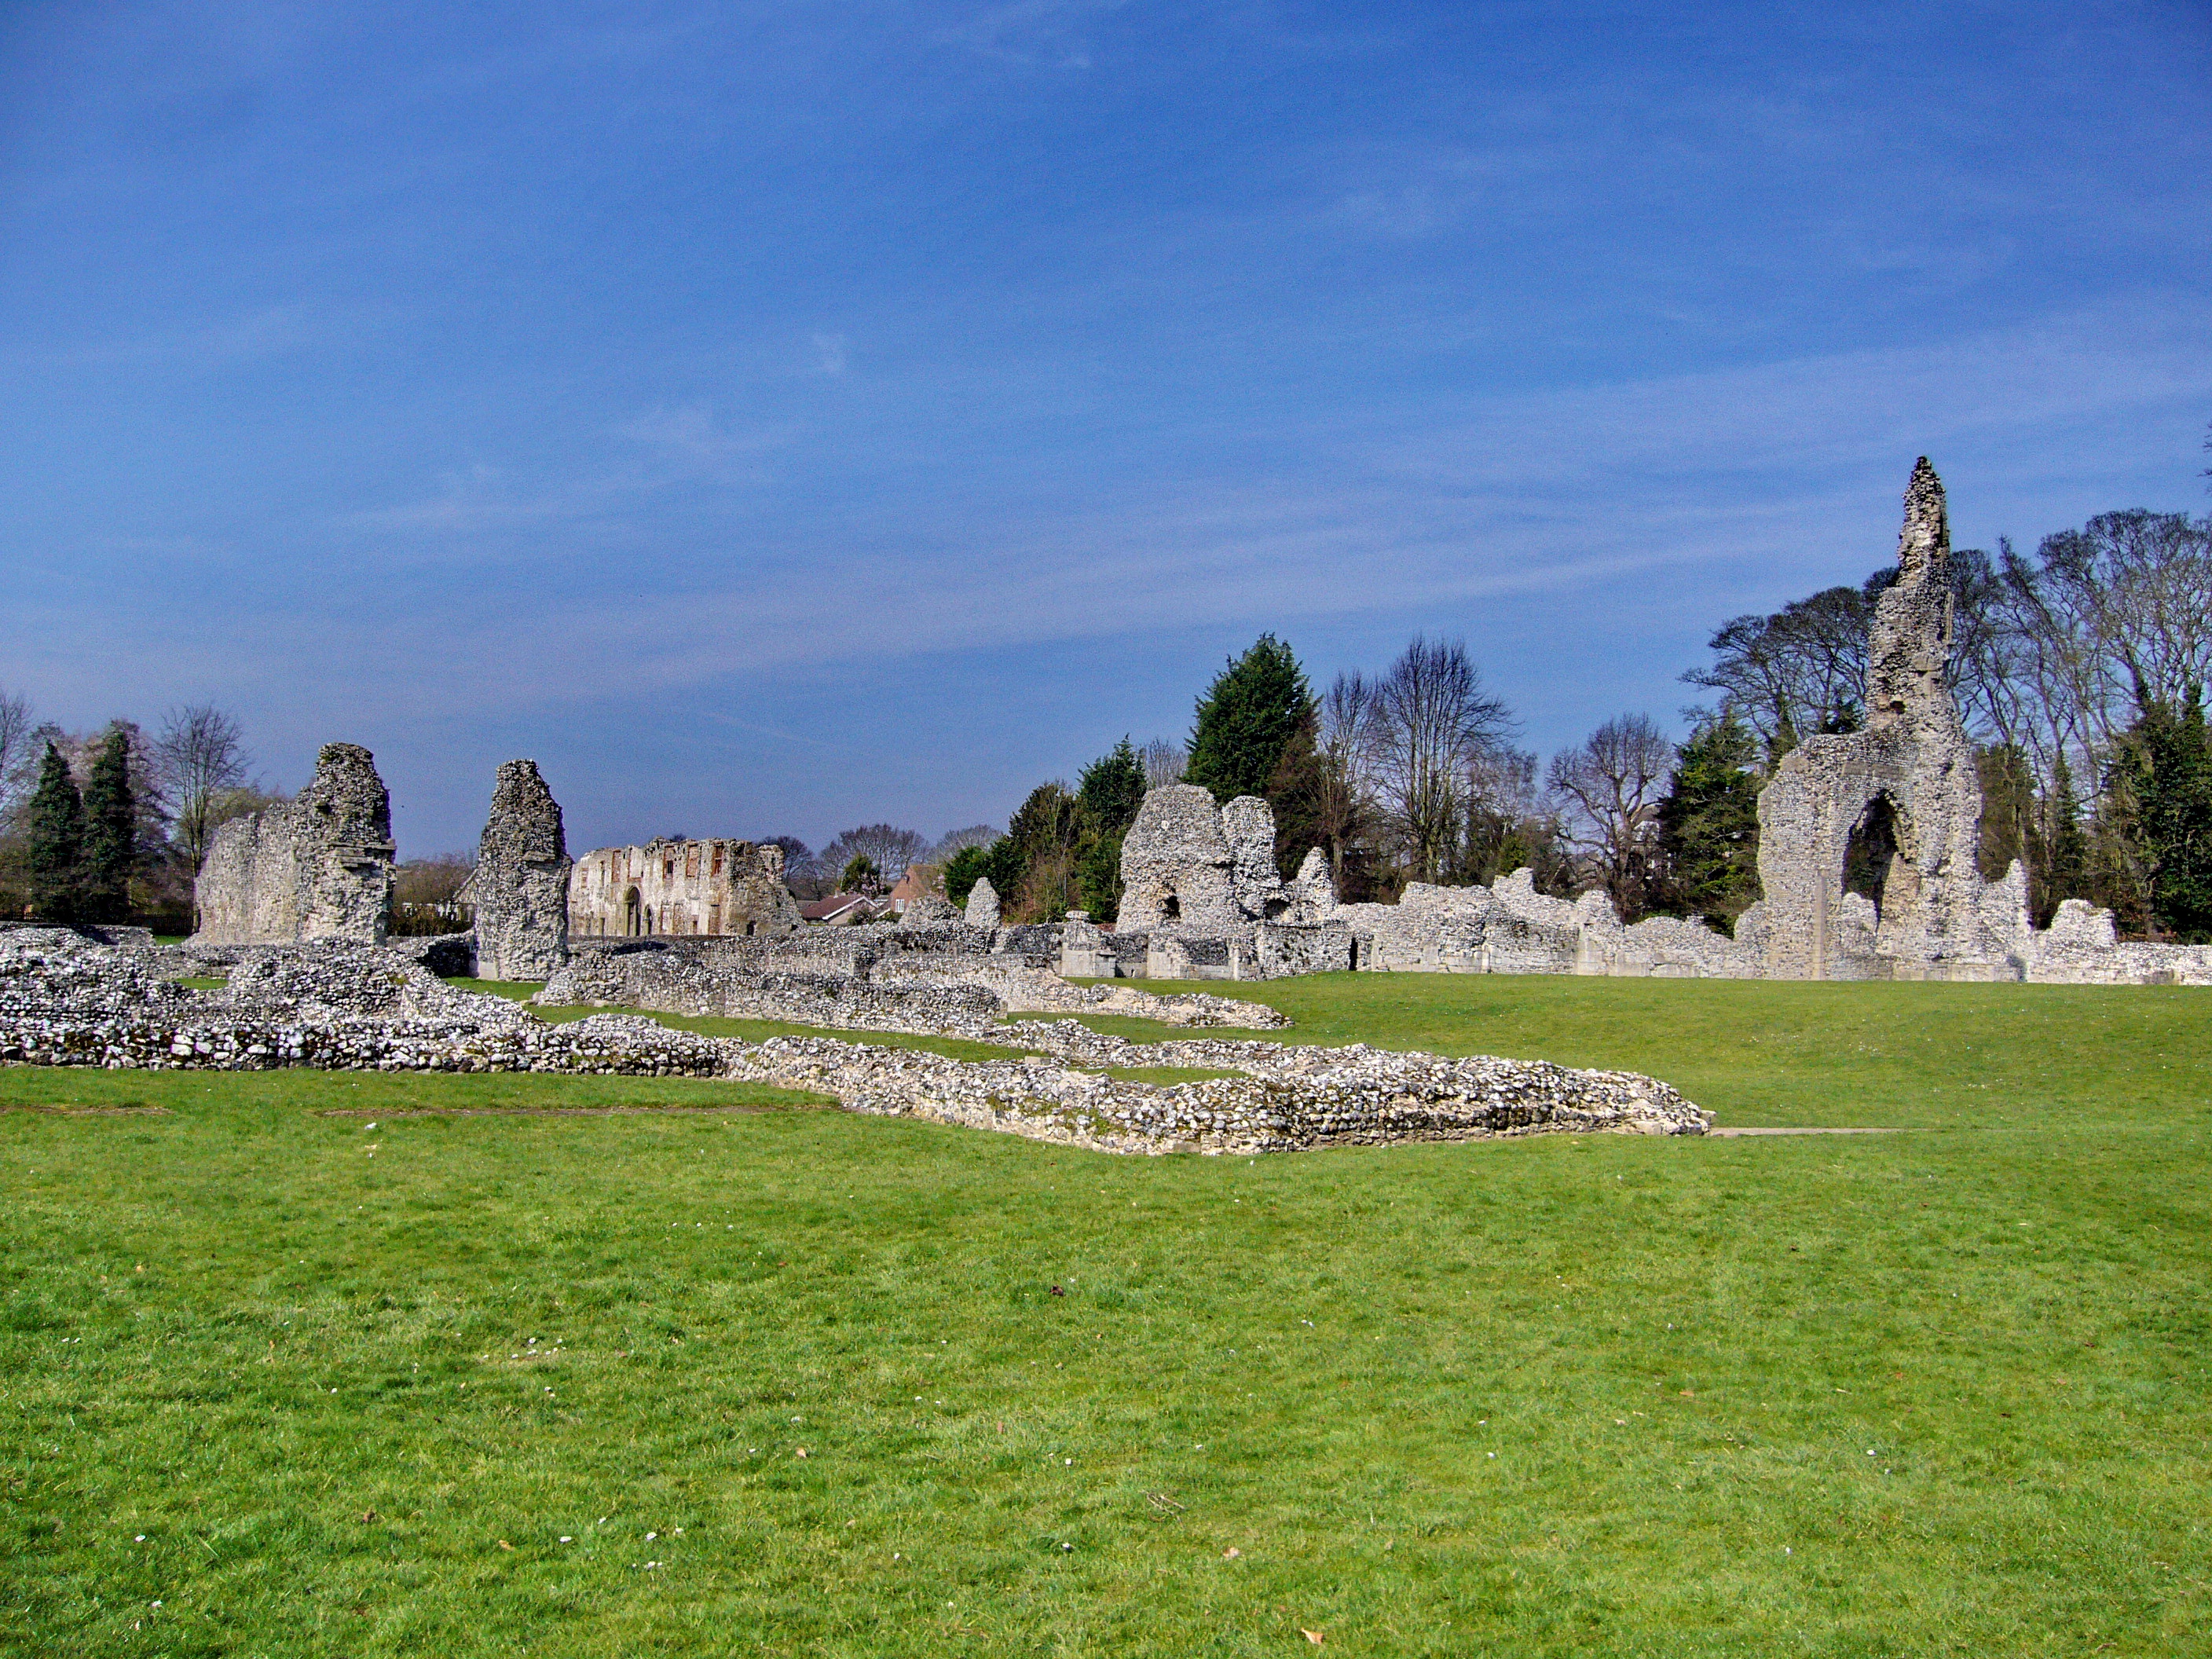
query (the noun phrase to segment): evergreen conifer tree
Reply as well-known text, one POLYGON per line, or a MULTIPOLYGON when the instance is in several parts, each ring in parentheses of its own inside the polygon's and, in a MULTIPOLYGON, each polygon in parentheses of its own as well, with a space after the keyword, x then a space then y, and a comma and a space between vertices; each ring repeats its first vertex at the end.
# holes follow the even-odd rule
POLYGON ((1144 763, 1127 735, 1112 750, 1085 769, 1079 776, 1077 795, 1092 829, 1099 835, 1119 839, 1134 820, 1146 789, 1144 763))
POLYGON ((129 915, 129 883, 137 861, 137 805, 130 776, 130 753, 125 732, 112 728, 94 755, 82 799, 83 823, 81 862, 81 909, 85 920, 120 922, 129 915))
POLYGON ((2185 943, 2212 940, 2212 737, 2208 736, 2200 688, 2191 685, 2179 708, 2154 696, 2137 684, 2138 717, 2124 737, 2118 766, 2132 809, 2127 826, 2152 919, 2157 927, 2185 943))
POLYGON ((2047 928, 2058 904, 2068 898, 2087 896, 2089 892, 2090 849, 2068 762, 2063 750, 2055 757, 2051 789, 2045 809, 2045 826, 2039 826, 2034 868, 2038 879, 2032 905, 2037 927, 2047 928))
POLYGON ((26 864, 32 906, 41 919, 61 921, 76 919, 81 887, 84 833, 83 803, 66 763, 56 744, 49 741, 41 763, 38 784, 26 810, 26 864))
POLYGON ((1266 795, 1287 750, 1301 729, 1316 717, 1316 699, 1294 654, 1287 645, 1268 633, 1219 674, 1198 704, 1183 781, 1205 787, 1221 802, 1243 795, 1266 795))
POLYGON ((1660 803, 1661 844, 1665 872, 1665 908, 1678 915, 1704 915, 1726 925, 1758 897, 1758 780, 1750 769, 1757 747, 1755 735, 1733 714, 1725 714, 1699 728, 1679 750, 1668 795, 1660 803))

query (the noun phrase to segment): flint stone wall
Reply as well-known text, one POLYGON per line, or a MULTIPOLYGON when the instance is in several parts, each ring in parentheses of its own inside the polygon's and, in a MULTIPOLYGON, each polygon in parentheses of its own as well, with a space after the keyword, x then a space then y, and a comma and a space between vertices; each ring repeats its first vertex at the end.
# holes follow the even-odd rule
POLYGON ((965 925, 972 928, 995 929, 1000 925, 1001 908, 1000 896, 988 878, 979 878, 969 891, 963 917, 965 925))
POLYGON ((480 839, 478 860, 465 892, 473 904, 477 971, 485 978, 500 981, 543 981, 568 959, 568 894, 572 866, 566 849, 562 813, 533 760, 518 759, 500 766, 488 821, 480 839))
MULTIPOLYGON (((511 1002, 453 989, 390 951, 339 945, 281 949, 246 946, 204 952, 114 950, 58 929, 0 934, 0 1059, 53 1065, 258 1070, 288 1065, 393 1071, 519 1071, 736 1078, 825 1092, 854 1112, 914 1116, 1118 1153, 1254 1153, 1347 1143, 1479 1139, 1558 1131, 1702 1134, 1708 1117, 1664 1085, 1646 1078, 1484 1058, 1460 1060, 1212 1037, 1139 1046, 1068 1021, 992 1027, 985 1041, 1042 1052, 981 1063, 815 1037, 781 1038, 757 1045, 671 1030, 636 1015, 598 1016, 553 1026, 511 1002), (1090 1068, 1160 1065, 1230 1071, 1238 1074, 1165 1088, 1113 1079, 1090 1068), (220 959, 233 975, 223 992, 192 991, 162 975, 220 959)), ((601 951, 603 963, 683 952, 601 951)))
POLYGON ((796 902, 785 884, 782 848, 726 838, 689 839, 658 838, 644 845, 593 849, 574 863, 568 880, 569 945, 581 938, 704 937, 772 938, 797 933, 802 925, 796 902))
POLYGON ((369 750, 350 744, 331 744, 320 750, 313 778, 293 801, 218 825, 195 884, 196 942, 211 944, 292 943, 324 939, 381 944, 388 930, 394 854, 388 796, 369 750))

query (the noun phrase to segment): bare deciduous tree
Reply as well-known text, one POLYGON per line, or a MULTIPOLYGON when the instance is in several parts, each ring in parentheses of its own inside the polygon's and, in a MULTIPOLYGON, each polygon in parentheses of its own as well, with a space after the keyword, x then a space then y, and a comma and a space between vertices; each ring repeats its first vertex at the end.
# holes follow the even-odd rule
POLYGON ((1382 801, 1402 842, 1407 871, 1417 880, 1434 881, 1446 868, 1456 842, 1465 803, 1463 782, 1469 763, 1485 750, 1504 745, 1516 727, 1505 702, 1489 693, 1462 641, 1430 641, 1418 635, 1375 686, 1374 771, 1382 801))
POLYGON ((1319 703, 1318 780, 1316 793, 1316 826, 1327 848, 1332 873, 1342 892, 1347 848, 1363 833, 1374 792, 1373 767, 1378 746, 1378 685, 1358 672, 1340 672, 1319 703))
POLYGON ((215 823, 212 812, 220 798, 246 784, 250 761, 237 720, 212 704, 193 704, 168 709, 152 751, 175 813, 176 844, 189 872, 196 874, 204 861, 215 823))
POLYGON ((886 823, 875 823, 852 828, 840 834, 815 856, 816 868, 824 875, 841 874, 855 857, 866 859, 885 884, 895 883, 908 865, 927 852, 929 842, 920 833, 886 823))
POLYGON ((1142 757, 1148 789, 1162 787, 1182 781, 1188 757, 1183 745, 1171 738, 1156 737, 1145 746, 1142 757))
POLYGON ((25 763, 33 746, 30 740, 35 726, 32 706, 26 696, 0 690, 0 813, 8 811, 27 791, 25 781, 30 775, 25 763))
POLYGON ((971 847, 988 847, 998 839, 1002 832, 993 825, 977 824, 948 831, 929 849, 928 859, 932 863, 942 864, 957 853, 971 847))
POLYGON ((1578 746, 1554 756, 1548 772, 1549 785, 1570 804, 1570 820, 1577 842, 1626 921, 1636 921, 1644 913, 1651 854, 1658 839, 1657 805, 1667 792, 1675 748, 1652 720, 1642 714, 1626 714, 1603 723, 1578 746))

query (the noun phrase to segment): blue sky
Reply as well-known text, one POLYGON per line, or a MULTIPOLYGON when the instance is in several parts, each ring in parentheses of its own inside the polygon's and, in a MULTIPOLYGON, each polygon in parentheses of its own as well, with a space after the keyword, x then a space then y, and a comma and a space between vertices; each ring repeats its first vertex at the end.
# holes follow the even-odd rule
POLYGON ((296 787, 324 740, 367 743, 392 787, 403 856, 472 843, 498 761, 537 757, 581 848, 661 832, 827 835, 885 817, 929 831, 1004 816, 1036 780, 1072 772, 1121 734, 1180 733, 1205 680, 1263 629, 1287 637, 1316 678, 1386 661, 1414 629, 1464 635, 1543 750, 1625 709, 1672 718, 1716 623, 1866 572, 1890 556, 1912 458, 1936 460, 1962 545, 2024 541, 2116 506, 2202 509, 2212 385, 2212 13, 2204 4, 1615 7, 1104 3, 139 4, 14 3, 0 13, 0 682, 73 726, 211 697, 243 717, 269 781, 296 787))

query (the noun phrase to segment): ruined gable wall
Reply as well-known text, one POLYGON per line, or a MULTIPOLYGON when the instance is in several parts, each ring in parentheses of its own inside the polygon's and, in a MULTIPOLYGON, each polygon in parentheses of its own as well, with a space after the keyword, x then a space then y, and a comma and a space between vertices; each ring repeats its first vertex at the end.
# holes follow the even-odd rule
POLYGON ((333 743, 319 750, 315 775, 294 801, 218 826, 195 884, 198 944, 279 944, 324 938, 380 945, 388 931, 393 864, 388 796, 369 751, 357 745, 333 743))
POLYGON ((1783 759, 1758 802, 1768 973, 1778 977, 1861 976, 1873 969, 1850 958, 1841 910, 1845 860, 1851 838, 1877 800, 1886 797, 1894 814, 1897 848, 1882 892, 1874 953, 1903 975, 1994 971, 1987 941, 1977 854, 1983 802, 1969 740, 1944 677, 1953 630, 1948 516, 1941 481, 1924 457, 1917 462, 1905 493, 1899 550, 1899 579, 1880 597, 1869 636, 1868 727, 1858 733, 1811 738, 1783 759))

